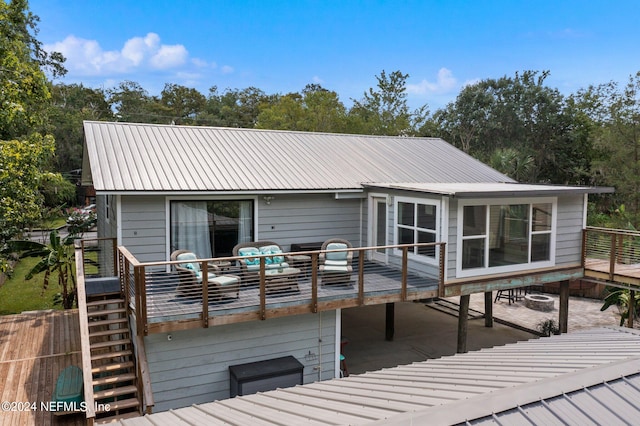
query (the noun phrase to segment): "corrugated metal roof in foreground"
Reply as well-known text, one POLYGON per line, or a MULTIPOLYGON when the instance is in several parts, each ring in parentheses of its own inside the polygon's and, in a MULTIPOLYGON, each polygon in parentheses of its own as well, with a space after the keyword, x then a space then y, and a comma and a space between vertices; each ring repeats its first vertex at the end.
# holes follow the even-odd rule
POLYGON ((334 190, 361 189, 362 182, 495 182, 512 180, 440 139, 351 135, 284 131, 98 122, 85 121, 84 126, 86 147, 91 167, 91 180, 97 191, 210 191, 285 190, 334 190))
MULTIPOLYGON (((448 424, 450 420, 463 421, 466 417, 460 417, 462 407, 473 406, 479 415, 492 415, 492 404, 486 402, 496 398, 503 398, 502 410, 516 407, 523 402, 532 403, 540 400, 540 396, 549 397, 599 384, 608 378, 613 379, 621 378, 621 372, 631 374, 640 373, 640 333, 636 330, 617 328, 599 328, 486 349, 343 378, 197 405, 122 421, 121 425, 234 424, 244 425, 349 424, 425 424, 419 421, 426 421, 430 424, 448 424), (441 418, 435 422, 438 412, 441 418)), ((629 399, 639 397, 640 389, 635 387, 626 391, 633 394, 629 399)))

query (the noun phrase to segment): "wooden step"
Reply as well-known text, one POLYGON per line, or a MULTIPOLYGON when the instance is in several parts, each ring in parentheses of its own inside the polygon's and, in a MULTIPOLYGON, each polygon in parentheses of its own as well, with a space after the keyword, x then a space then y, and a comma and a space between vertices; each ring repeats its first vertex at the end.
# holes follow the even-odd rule
MULTIPOLYGON (((131 398, 123 400, 110 402, 108 403, 109 409, 109 413, 115 412, 119 410, 138 407, 141 404, 137 398, 131 398)), ((107 407, 101 407, 99 404, 95 413, 103 413, 108 412, 104 409, 107 407)))
POLYGON ((112 335, 119 334, 129 334, 129 330, 126 326, 122 328, 118 328, 110 329, 99 331, 90 332, 89 336, 90 338, 95 337, 99 337, 112 335))
MULTIPOLYGON (((97 386, 110 385, 135 380, 136 376, 132 373, 125 373, 121 374, 110 376, 95 378, 92 382, 93 386, 97 386)), ((131 363, 131 367, 134 365, 131 363)))
POLYGON ((88 307, 99 306, 111 304, 117 304, 115 303, 122 305, 125 303, 124 299, 120 298, 115 298, 113 299, 108 299, 98 300, 90 302, 87 302, 86 305, 88 307))
POLYGON ((124 351, 108 352, 100 354, 96 354, 91 356, 91 360, 94 361, 120 357, 127 356, 132 356, 132 351, 130 350, 122 350, 124 351))
MULTIPOLYGON (((132 361, 123 361, 125 362, 114 363, 92 368, 92 374, 104 373, 133 368, 134 365, 132 361)), ((97 380, 99 379, 94 379, 97 380)))
POLYGON ((127 338, 127 339, 114 340, 110 340, 102 342, 91 343, 90 345, 90 349, 93 350, 107 348, 113 346, 122 346, 129 345, 131 344, 131 340, 127 338))
POLYGON ((123 317, 119 318, 109 319, 106 320, 90 321, 88 323, 89 328, 94 327, 122 323, 126 323, 128 322, 127 318, 123 317))
POLYGON ((99 399, 115 397, 130 394, 135 394, 138 390, 136 386, 132 385, 123 386, 102 390, 94 392, 94 400, 98 401, 99 399))
POLYGON ((126 309, 123 307, 119 308, 111 309, 98 310, 88 311, 87 314, 88 317, 103 316, 114 314, 122 314, 126 313, 126 309))

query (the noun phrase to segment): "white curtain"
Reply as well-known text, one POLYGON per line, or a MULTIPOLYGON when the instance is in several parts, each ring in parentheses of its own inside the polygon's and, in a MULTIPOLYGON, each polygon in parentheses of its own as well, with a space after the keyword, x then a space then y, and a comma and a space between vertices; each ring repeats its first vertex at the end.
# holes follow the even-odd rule
POLYGON ((208 214, 206 201, 195 201, 175 202, 171 202, 171 216, 172 220, 171 229, 171 251, 180 249, 189 250, 195 253, 198 258, 212 258, 212 251, 210 238, 208 214))
POLYGON ((252 201, 239 201, 239 216, 238 223, 238 243, 250 242, 252 238, 251 234, 252 226, 252 201))

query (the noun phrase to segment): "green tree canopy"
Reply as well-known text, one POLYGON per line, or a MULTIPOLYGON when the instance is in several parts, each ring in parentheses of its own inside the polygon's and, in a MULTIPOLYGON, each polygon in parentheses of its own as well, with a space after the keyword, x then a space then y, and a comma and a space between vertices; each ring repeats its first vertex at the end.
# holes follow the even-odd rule
POLYGON ((428 110, 426 105, 413 112, 410 111, 407 101, 406 82, 409 75, 396 70, 388 75, 383 69, 380 76, 376 76, 377 84, 377 89, 371 88, 366 92, 361 100, 354 100, 353 106, 349 112, 349 124, 350 132, 355 133, 396 136, 400 135, 409 136, 415 135, 427 118, 428 110))

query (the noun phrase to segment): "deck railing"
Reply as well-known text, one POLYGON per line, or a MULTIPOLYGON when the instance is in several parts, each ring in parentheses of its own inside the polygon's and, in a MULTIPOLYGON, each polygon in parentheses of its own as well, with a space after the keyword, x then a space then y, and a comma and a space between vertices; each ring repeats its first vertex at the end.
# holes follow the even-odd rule
POLYGON ((201 327, 305 313, 316 313, 320 311, 369 304, 411 300, 426 297, 436 297, 444 294, 444 271, 445 243, 424 243, 424 244, 379 246, 338 250, 352 252, 352 271, 345 279, 321 273, 321 255, 331 252, 318 250, 286 253, 282 254, 289 267, 277 273, 268 267, 273 255, 255 255, 260 264, 258 270, 250 271, 241 267, 242 256, 196 260, 202 277, 200 282, 192 275, 177 268, 185 261, 140 262, 124 247, 117 248, 120 277, 128 303, 135 315, 137 331, 142 335, 179 329, 201 327), (427 257, 418 254, 430 256, 431 262, 424 263, 427 257), (222 282, 231 282, 230 286, 220 286, 222 282), (214 273, 215 277, 209 278, 209 273, 214 273))
POLYGON ((632 278, 640 272, 640 232, 615 229, 588 227, 583 231, 582 265, 588 270, 607 275, 609 281, 614 281, 616 276, 628 276, 632 278))

